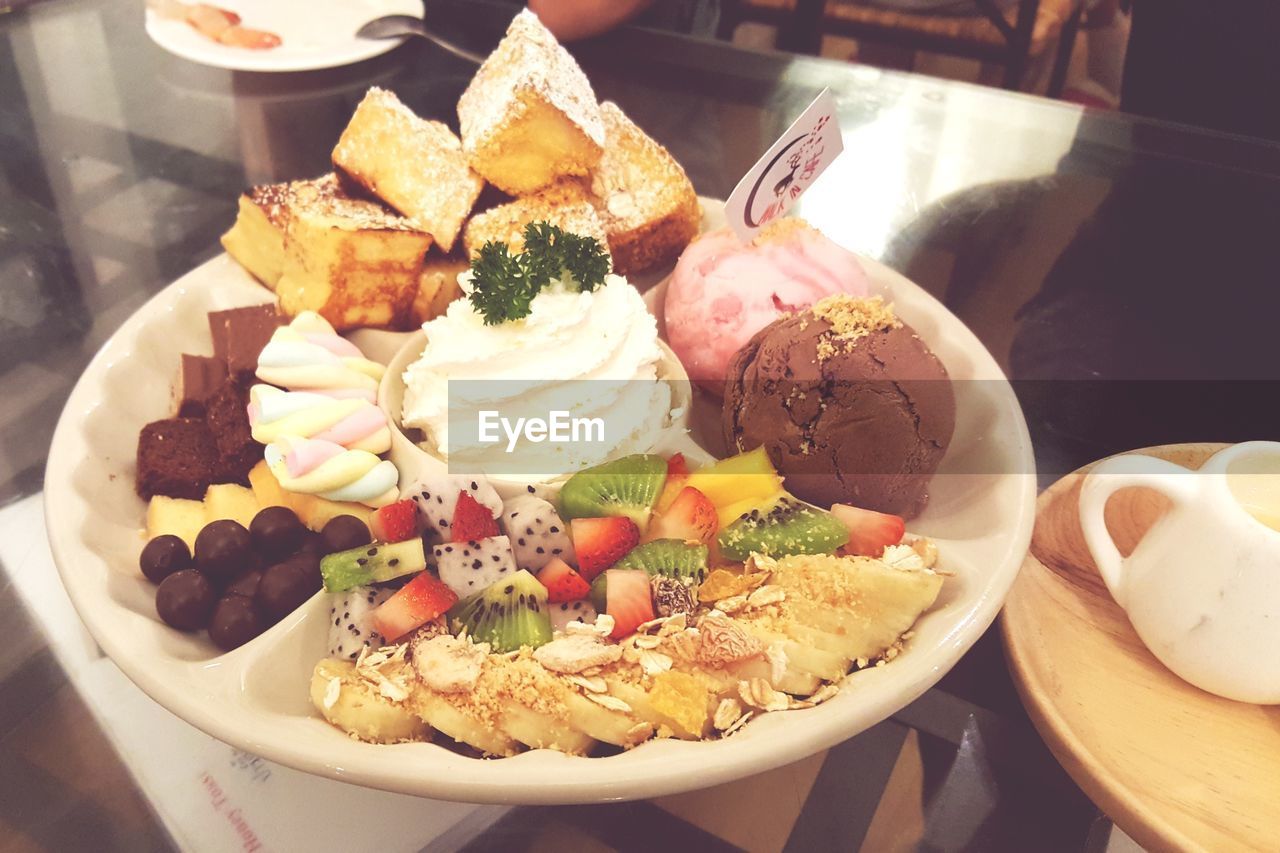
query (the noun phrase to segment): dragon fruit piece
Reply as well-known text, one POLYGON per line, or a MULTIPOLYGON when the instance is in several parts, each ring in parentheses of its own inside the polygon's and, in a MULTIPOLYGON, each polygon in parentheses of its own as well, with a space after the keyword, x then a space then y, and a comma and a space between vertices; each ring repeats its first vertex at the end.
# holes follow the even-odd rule
POLYGON ((589 600, 583 600, 551 604, 547 607, 553 632, 563 632, 570 622, 579 621, 588 624, 593 624, 598 616, 597 612, 589 600))
POLYGON ((432 549, 440 579, 462 599, 481 591, 509 574, 513 574, 518 571, 513 555, 509 538, 505 536, 497 536, 484 539, 434 545, 432 549))
POLYGON ((394 594, 395 589, 367 586, 358 586, 341 593, 330 594, 331 605, 328 632, 328 657, 354 661, 363 647, 375 649, 385 644, 384 638, 372 627, 372 614, 375 608, 394 594))
POLYGON ((576 558, 567 526, 552 503, 527 492, 506 501, 501 518, 502 524, 512 542, 512 549, 518 566, 535 574, 557 555, 566 562, 576 565, 576 558))
POLYGON ((489 509, 496 518, 502 511, 502 500, 496 491, 484 478, 459 475, 450 475, 446 470, 422 472, 400 490, 400 498, 413 498, 423 517, 427 531, 433 531, 440 539, 449 540, 448 528, 453 518, 460 492, 465 490, 479 503, 489 509))

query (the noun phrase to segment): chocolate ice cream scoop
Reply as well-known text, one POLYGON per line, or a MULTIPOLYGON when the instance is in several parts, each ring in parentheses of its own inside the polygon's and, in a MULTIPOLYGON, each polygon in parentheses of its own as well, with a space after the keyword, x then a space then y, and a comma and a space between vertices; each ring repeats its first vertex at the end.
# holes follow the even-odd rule
POLYGON ((740 452, 764 445, 791 493, 822 507, 841 502, 909 518, 918 515, 927 503, 929 482, 951 441, 955 420, 955 396, 944 366, 909 326, 900 322, 883 300, 833 296, 798 314, 776 320, 753 337, 731 361, 722 420, 727 445, 740 452))

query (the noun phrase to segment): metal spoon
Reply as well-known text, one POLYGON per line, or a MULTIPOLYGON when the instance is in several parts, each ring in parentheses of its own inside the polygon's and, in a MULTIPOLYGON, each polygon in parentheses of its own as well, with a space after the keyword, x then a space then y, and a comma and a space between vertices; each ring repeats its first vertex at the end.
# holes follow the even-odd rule
POLYGON ((439 36, 428 29, 422 19, 414 16, 397 14, 385 16, 367 22, 355 33, 358 38, 377 39, 400 38, 411 36, 417 36, 427 39, 456 56, 478 64, 483 61, 483 57, 457 45, 439 36))

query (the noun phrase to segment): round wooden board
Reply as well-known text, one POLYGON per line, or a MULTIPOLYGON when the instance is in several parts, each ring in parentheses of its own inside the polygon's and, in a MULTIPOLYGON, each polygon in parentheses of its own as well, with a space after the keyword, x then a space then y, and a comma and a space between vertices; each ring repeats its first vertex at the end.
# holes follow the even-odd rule
MULTIPOLYGON (((1078 494, 1087 467, 1060 480, 1040 496, 1031 549, 1004 607, 1001 628, 1014 679, 1035 726, 1071 777, 1118 826, 1148 849, 1277 849, 1280 845, 1280 706, 1247 705, 1207 694, 1174 676, 1146 649, 1102 582, 1087 549, 1078 520, 1078 494)), ((1119 492, 1108 505, 1106 521, 1122 553, 1127 554, 1168 504, 1150 490, 1130 489, 1119 492)), ((1139 450, 1195 469, 1223 445, 1191 444, 1139 450)))

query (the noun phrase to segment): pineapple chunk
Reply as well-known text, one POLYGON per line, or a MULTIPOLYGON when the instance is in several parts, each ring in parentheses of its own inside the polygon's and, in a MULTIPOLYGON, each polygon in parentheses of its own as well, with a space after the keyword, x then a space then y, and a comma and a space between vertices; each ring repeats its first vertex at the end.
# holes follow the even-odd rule
POLYGON ((432 732, 427 724, 404 707, 385 698, 367 682, 354 674, 354 664, 347 661, 328 659, 319 661, 314 670, 310 684, 310 696, 314 706, 328 722, 351 735, 368 742, 385 743, 428 739, 432 732))
POLYGON ((290 493, 286 492, 287 506, 291 508, 308 529, 318 532, 332 519, 341 515, 351 515, 362 521, 366 526, 370 525, 373 513, 372 509, 361 504, 346 502, 337 502, 313 495, 290 493))
POLYGON ((204 501, 205 523, 221 519, 229 519, 237 521, 247 529, 260 508, 252 490, 235 484, 214 484, 207 489, 204 501))
POLYGON ((148 539, 167 534, 178 535, 193 551, 196 537, 206 522, 204 505, 199 501, 157 495, 150 499, 146 515, 146 535, 148 539))

